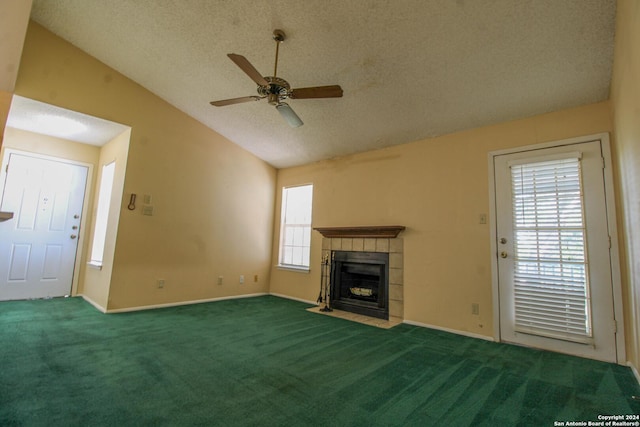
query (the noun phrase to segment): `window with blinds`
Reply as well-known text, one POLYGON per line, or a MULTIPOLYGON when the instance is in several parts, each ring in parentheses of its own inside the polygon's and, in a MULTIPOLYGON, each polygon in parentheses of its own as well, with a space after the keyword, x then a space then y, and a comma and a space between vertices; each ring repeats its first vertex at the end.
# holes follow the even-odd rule
POLYGON ((579 153, 575 153, 575 157, 531 163, 510 165, 512 181, 514 241, 514 275, 515 331, 577 342, 590 343, 592 337, 582 185, 579 153))

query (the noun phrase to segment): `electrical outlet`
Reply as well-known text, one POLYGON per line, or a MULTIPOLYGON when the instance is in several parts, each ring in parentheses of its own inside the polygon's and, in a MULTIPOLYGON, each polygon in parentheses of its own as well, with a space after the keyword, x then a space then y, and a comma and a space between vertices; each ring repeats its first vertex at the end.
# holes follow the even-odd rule
POLYGON ((479 224, 487 224, 487 215, 484 213, 478 215, 478 220, 479 224))
POLYGON ((244 283, 245 280, 244 275, 240 275, 239 279, 239 283, 241 284, 245 284, 244 283))
POLYGON ((479 304, 477 303, 472 303, 471 308, 471 313, 474 315, 479 315, 479 304))
POLYGON ((223 283, 223 276, 219 276, 217 280, 217 284, 220 285, 224 284, 223 283))
POLYGON ((157 282, 157 287, 161 289, 162 288, 164 288, 165 282, 165 280, 163 279, 158 279, 157 282))

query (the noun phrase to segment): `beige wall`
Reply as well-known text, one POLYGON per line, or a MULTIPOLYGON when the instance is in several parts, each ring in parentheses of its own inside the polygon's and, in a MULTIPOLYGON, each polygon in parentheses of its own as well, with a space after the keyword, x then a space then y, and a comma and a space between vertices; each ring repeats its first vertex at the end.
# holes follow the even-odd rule
POLYGON ((32 0, 22 0, 18 1, 0 1, 0 26, 1 30, 0 49, 0 91, 13 92, 18 72, 23 44, 31 10, 32 0))
POLYGON ((619 211, 621 231, 621 252, 626 254, 626 261, 623 265, 623 276, 626 305, 627 358, 637 371, 640 367, 640 205, 640 3, 636 0, 619 0, 617 7, 617 18, 614 66, 611 95, 615 130, 614 139, 614 156, 618 164, 619 211))
POLYGON ((124 188, 124 199, 120 213, 107 309, 114 309, 267 292, 270 267, 275 179, 275 169, 167 103, 127 78, 54 35, 36 23, 31 22, 26 37, 15 93, 25 97, 131 126, 132 130, 124 188), (154 216, 142 216, 140 197, 136 211, 126 210, 129 193, 153 195, 154 216), (157 289, 156 279, 165 279, 165 288, 157 289), (248 279, 240 286, 238 279, 241 274, 248 279), (219 275, 225 278, 222 286, 216 284, 219 275), (253 275, 258 275, 258 283, 253 282, 253 275))
POLYGON ((11 92, 7 92, 0 89, 0 149, 3 145, 4 132, 5 127, 8 116, 13 95, 11 92))
POLYGON ((0 2, 0 26, 2 33, 0 41, 0 147, 2 147, 4 131, 6 122, 18 72, 21 54, 32 4, 32 0, 23 0, 19 1, 4 1, 0 2))
MULTIPOLYGON (((278 264, 279 211, 281 187, 305 183, 314 183, 313 226, 405 225, 408 229, 400 235, 404 240, 404 319, 415 322, 489 337, 493 335, 490 236, 489 224, 479 224, 479 214, 489 214, 488 153, 495 150, 611 131, 610 106, 608 102, 595 104, 398 146, 278 171, 278 193, 272 264, 278 264), (480 316, 471 314, 471 303, 480 303, 480 316)), ((312 239, 311 272, 307 274, 274 269, 271 276, 271 292, 315 302, 320 286, 321 235, 313 231, 312 239)))
MULTIPOLYGON (((2 148, 12 148, 28 152, 41 154, 86 163, 96 165, 100 155, 100 147, 79 143, 64 139, 44 135, 9 127, 5 129, 5 144, 2 148)), ((94 179, 94 177, 89 178, 94 179)))

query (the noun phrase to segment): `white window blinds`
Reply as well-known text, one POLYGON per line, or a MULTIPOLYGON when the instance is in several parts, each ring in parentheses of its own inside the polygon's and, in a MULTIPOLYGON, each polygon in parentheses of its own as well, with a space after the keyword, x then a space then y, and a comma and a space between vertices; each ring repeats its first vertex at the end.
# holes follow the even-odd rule
POLYGON ((579 342, 590 343, 592 335, 584 219, 580 161, 578 157, 511 165, 514 224, 514 271, 515 331, 579 342))

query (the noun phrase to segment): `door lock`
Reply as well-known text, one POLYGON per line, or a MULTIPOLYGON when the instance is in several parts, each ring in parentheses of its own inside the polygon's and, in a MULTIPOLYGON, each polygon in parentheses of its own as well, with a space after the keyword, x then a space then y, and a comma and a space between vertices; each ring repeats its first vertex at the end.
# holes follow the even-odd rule
POLYGON ((504 238, 500 238, 499 242, 502 244, 506 244, 507 243, 507 239, 503 237, 504 238))

